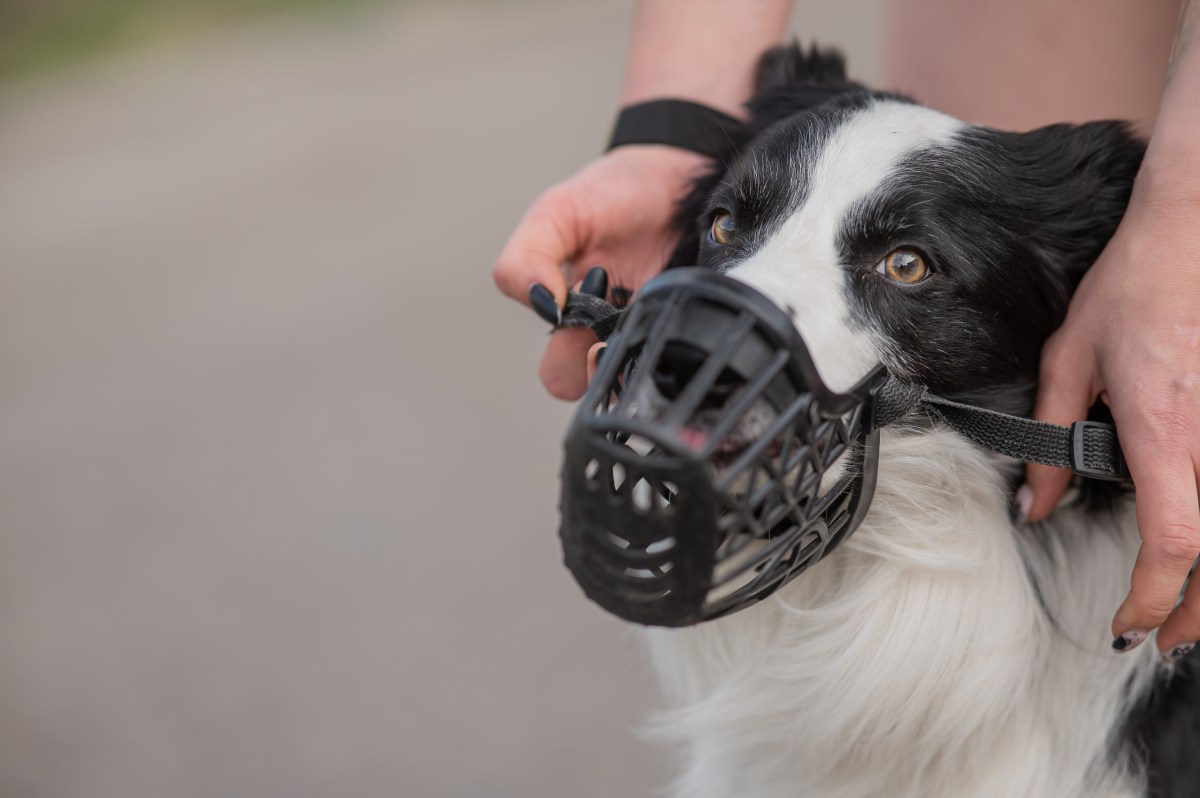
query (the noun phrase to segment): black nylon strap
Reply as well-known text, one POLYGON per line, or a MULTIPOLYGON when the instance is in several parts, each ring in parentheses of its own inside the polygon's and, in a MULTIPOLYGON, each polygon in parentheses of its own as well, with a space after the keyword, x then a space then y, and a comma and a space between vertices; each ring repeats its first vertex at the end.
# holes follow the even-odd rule
POLYGON ((1084 477, 1112 481, 1130 481, 1130 476, 1121 451, 1114 426, 1097 422, 1079 421, 1068 427, 1010 415, 945 399, 928 393, 918 387, 890 380, 876 395, 875 427, 878 428, 899 418, 918 406, 923 406, 957 432, 983 448, 1021 461, 1068 469, 1084 477))
POLYGON ((740 120, 710 107, 690 101, 674 99, 661 99, 628 106, 619 111, 607 150, 633 144, 657 144, 673 146, 723 160, 743 145, 748 138, 745 126, 740 120))
MULTIPOLYGON (((1114 426, 1097 422, 1081 421, 1067 427, 1010 415, 945 399, 928 393, 922 387, 889 379, 875 392, 874 429, 878 429, 901 418, 919 406, 926 408, 957 432, 983 448, 1022 461, 1069 469, 1083 477, 1113 481, 1130 481, 1114 426)), ((583 293, 569 293, 560 327, 589 327, 601 341, 607 340, 616 326, 622 311, 601 298, 583 293)))
POLYGON ((961 434, 987 449, 1023 461, 1070 469, 1077 474, 1090 478, 1114 481, 1128 480, 1129 476, 1113 425, 1082 421, 1066 427, 1004 414, 981 408, 965 405, 926 394, 923 402, 961 434))
POLYGON ((606 341, 614 329, 622 311, 601 298, 585 293, 569 292, 567 298, 566 305, 563 312, 560 328, 587 327, 602 341, 606 341))

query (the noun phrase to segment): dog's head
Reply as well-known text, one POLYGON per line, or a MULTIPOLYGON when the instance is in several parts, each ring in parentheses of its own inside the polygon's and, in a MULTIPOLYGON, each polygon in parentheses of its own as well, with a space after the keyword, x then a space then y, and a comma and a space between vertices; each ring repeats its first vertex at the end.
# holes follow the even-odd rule
POLYGON ((840 56, 791 46, 768 51, 760 65, 757 94, 750 104, 753 137, 735 158, 699 182, 682 207, 683 238, 672 263, 694 263, 722 271, 759 289, 791 314, 827 384, 836 390, 848 388, 881 362, 897 377, 1004 412, 1027 413, 1031 407, 1041 346, 1063 319, 1072 290, 1114 232, 1127 203, 1145 146, 1120 122, 1051 126, 1021 134, 969 125, 900 96, 874 92, 846 80, 840 56))
POLYGON ((695 271, 649 285, 630 309, 567 439, 563 534, 569 565, 591 596, 622 617, 649 623, 692 623, 758 600, 816 561, 855 529, 873 489, 876 462, 863 433, 864 394, 882 363, 892 377, 977 406, 1021 415, 1031 411, 1041 346, 1065 315, 1072 291, 1114 232, 1128 201, 1145 146, 1117 122, 1058 125, 1018 135, 969 125, 900 97, 870 91, 845 79, 840 57, 789 47, 765 55, 751 109, 751 139, 733 159, 699 182, 681 208, 682 240, 671 264, 707 266, 758 291, 695 271))

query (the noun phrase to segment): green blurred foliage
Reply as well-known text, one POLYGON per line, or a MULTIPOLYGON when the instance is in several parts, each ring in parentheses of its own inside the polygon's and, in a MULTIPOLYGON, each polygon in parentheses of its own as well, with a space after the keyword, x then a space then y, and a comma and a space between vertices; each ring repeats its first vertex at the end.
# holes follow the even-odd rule
POLYGON ((367 0, 0 0, 0 79, 43 69, 101 53, 280 11, 319 8, 332 11, 363 4, 367 0))

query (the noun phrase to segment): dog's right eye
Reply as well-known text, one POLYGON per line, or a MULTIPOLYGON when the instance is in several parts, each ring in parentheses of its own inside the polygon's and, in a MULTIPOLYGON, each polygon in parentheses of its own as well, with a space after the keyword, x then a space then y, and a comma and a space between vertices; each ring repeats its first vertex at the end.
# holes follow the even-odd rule
POLYGON ((895 282, 909 285, 921 282, 929 276, 929 269, 923 257, 918 253, 912 250, 902 248, 891 251, 877 266, 876 271, 886 276, 895 282))
POLYGON ((715 243, 722 245, 730 244, 736 232, 736 227, 731 214, 721 210, 714 218, 710 230, 710 236, 715 243))

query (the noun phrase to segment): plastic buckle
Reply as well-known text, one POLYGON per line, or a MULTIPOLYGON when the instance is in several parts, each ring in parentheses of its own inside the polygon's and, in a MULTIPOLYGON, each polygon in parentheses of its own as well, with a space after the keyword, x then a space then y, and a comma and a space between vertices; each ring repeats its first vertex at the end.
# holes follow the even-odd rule
POLYGON ((1109 481, 1125 481, 1128 473, 1121 449, 1117 441, 1115 427, 1110 424, 1085 420, 1072 423, 1071 430, 1070 462, 1072 471, 1076 474, 1088 478, 1109 481), (1109 433, 1113 442, 1112 452, 1113 458, 1113 469, 1089 467, 1085 462, 1085 436, 1089 430, 1109 433))

